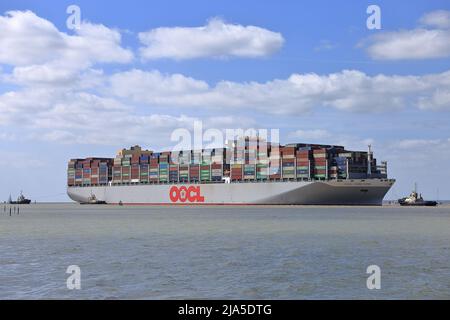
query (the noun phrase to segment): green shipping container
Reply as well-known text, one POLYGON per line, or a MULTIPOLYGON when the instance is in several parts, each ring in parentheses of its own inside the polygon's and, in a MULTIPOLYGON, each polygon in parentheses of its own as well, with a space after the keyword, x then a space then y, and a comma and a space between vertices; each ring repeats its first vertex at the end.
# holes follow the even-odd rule
POLYGON ((269 175, 266 173, 257 173, 257 177, 266 177, 269 175))

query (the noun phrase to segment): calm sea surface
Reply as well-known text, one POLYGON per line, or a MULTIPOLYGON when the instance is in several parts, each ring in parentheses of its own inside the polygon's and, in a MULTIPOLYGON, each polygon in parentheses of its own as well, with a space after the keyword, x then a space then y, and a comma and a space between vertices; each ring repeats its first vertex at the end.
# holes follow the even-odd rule
POLYGON ((297 207, 137 207, 85 206, 74 204, 42 204, 21 206, 20 214, 9 216, 9 208, 5 213, 2 203, 0 209, 0 299, 32 298, 97 299, 233 298, 240 299, 314 299, 318 298, 409 299, 450 298, 450 207, 431 208, 297 207), (66 285, 68 265, 78 265, 81 269, 81 290, 68 290, 66 285), (381 290, 368 290, 366 268, 370 265, 378 265, 381 269, 381 290))

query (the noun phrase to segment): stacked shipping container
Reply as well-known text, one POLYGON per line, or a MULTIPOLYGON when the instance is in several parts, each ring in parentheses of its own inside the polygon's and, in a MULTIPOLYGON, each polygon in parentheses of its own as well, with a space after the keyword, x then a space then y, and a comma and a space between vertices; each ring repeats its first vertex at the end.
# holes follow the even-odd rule
POLYGON ((157 153, 147 150, 143 150, 138 146, 120 150, 115 159, 101 158, 73 159, 68 162, 68 186, 82 186, 114 184, 145 183, 192 183, 223 182, 225 177, 229 177, 231 181, 300 180, 355 179, 362 179, 367 177, 367 167, 370 159, 372 177, 384 178, 388 175, 384 166, 378 167, 375 159, 371 159, 366 152, 346 151, 343 147, 335 146, 307 144, 291 144, 284 146, 267 142, 259 138, 237 139, 229 143, 227 148, 221 148, 186 151, 157 153))
POLYGON ((68 166, 68 186, 78 185, 82 186, 99 185, 106 185, 111 180, 112 176, 112 163, 111 159, 107 158, 89 158, 85 159, 70 159, 68 166))

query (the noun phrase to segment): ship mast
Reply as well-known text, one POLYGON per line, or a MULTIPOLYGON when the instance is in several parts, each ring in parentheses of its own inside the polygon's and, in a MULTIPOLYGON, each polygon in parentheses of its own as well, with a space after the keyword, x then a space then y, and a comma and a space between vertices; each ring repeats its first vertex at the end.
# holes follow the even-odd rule
POLYGON ((367 155, 368 160, 367 169, 367 173, 368 177, 370 177, 372 173, 371 169, 372 157, 372 153, 371 146, 369 143, 368 148, 368 157, 367 155))

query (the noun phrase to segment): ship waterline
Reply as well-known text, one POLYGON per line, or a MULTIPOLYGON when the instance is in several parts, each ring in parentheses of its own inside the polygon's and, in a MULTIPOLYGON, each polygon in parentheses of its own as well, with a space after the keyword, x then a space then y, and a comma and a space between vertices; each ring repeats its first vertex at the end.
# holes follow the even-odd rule
POLYGON ((103 201, 109 204, 134 204, 163 205, 167 204, 212 205, 256 205, 260 204, 293 205, 382 205, 383 198, 396 181, 392 179, 354 179, 350 180, 306 181, 249 182, 176 184, 136 184, 81 187, 68 187, 67 191, 70 198, 77 202, 86 203, 93 194, 99 201, 103 201))

